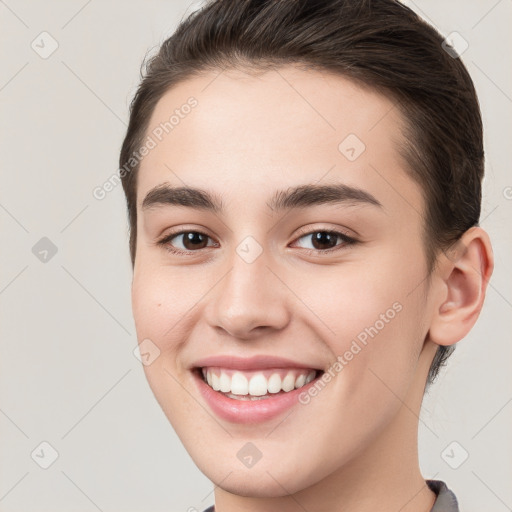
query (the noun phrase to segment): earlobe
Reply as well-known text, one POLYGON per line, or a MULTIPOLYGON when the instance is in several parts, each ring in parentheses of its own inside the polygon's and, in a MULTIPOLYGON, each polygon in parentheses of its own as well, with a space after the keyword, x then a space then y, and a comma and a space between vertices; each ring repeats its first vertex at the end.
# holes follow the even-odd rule
POLYGON ((443 289, 442 297, 435 306, 435 310, 429 333, 431 340, 438 345, 452 345, 464 338, 474 325, 482 308, 488 282, 491 276, 494 264, 491 244, 487 234, 481 227, 473 227, 466 231, 456 244, 439 255, 439 271, 443 289))

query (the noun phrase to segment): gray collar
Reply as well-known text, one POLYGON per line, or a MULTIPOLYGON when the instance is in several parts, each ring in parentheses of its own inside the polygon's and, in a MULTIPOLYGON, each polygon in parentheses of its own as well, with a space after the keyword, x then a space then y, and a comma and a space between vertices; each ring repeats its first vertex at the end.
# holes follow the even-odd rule
POLYGON ((459 512, 459 508, 457 499, 455 495, 446 485, 443 481, 437 480, 426 480, 426 482, 429 487, 437 496, 437 498, 431 511, 432 512, 459 512))
MULTIPOLYGON (((436 500, 433 507, 430 512, 459 512, 459 509, 457 499, 453 492, 449 489, 443 481, 437 480, 425 480, 428 486, 437 496, 436 500)), ((204 512, 215 512, 214 506, 207 508, 204 512)))

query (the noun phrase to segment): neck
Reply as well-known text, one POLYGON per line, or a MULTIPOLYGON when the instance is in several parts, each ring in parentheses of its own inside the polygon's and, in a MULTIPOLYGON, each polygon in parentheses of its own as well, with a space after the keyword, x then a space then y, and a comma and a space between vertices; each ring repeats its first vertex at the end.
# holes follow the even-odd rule
POLYGON ((430 512, 437 497, 428 487, 419 469, 417 437, 419 416, 427 374, 437 346, 427 339, 419 358, 417 370, 413 381, 405 398, 401 403, 398 413, 378 437, 348 463, 312 486, 295 493, 273 498, 250 497, 234 495, 218 486, 215 490, 215 512, 373 512, 377 510, 383 512, 430 512))

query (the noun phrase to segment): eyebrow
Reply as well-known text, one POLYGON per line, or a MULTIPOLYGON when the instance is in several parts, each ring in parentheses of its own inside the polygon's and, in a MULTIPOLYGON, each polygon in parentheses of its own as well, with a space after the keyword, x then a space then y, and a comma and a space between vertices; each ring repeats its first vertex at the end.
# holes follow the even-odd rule
MULTIPOLYGON (((269 209, 275 212, 285 210, 303 208, 324 204, 365 204, 382 207, 381 203, 371 194, 361 189, 342 184, 319 185, 313 184, 306 184, 275 192, 271 198, 266 204, 269 209)), ((180 206, 209 211, 219 214, 224 213, 224 205, 221 196, 202 189, 191 187, 173 187, 164 182, 150 190, 145 197, 142 203, 142 211, 157 206, 180 206)))

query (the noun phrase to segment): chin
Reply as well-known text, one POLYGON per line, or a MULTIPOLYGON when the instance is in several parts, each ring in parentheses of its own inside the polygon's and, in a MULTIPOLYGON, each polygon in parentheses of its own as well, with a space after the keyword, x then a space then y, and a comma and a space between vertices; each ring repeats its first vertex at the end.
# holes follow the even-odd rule
POLYGON ((232 494, 239 496, 259 498, 271 498, 284 497, 301 489, 290 489, 288 480, 282 482, 274 480, 269 474, 259 475, 252 475, 251 473, 241 474, 235 474, 233 473, 223 481, 217 484, 222 489, 232 494))
POLYGON ((287 496, 303 490, 315 483, 310 471, 303 474, 295 467, 285 468, 281 465, 271 464, 269 468, 263 466, 244 469, 234 469, 228 466, 220 466, 213 461, 213 467, 209 464, 198 466, 202 473, 217 486, 225 491, 238 496, 261 498, 274 498, 287 496))

